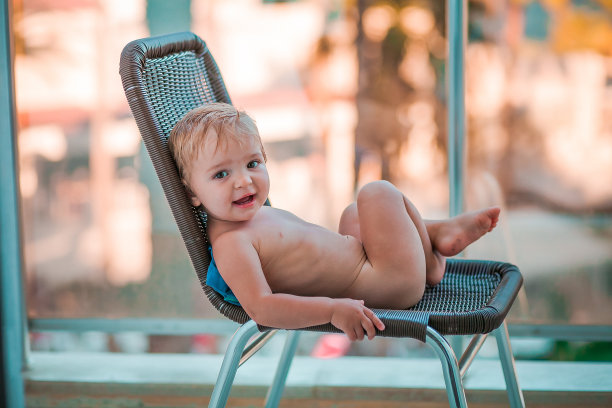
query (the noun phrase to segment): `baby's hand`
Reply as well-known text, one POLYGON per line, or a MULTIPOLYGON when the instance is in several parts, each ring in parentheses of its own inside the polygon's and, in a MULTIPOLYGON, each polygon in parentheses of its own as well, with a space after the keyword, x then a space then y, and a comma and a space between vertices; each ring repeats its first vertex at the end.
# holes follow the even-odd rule
POLYGON ((375 327, 382 331, 385 327, 381 320, 368 308, 364 306, 364 300, 342 299, 334 299, 334 308, 331 320, 332 325, 341 330, 353 341, 364 339, 364 329, 370 341, 375 335, 375 327))

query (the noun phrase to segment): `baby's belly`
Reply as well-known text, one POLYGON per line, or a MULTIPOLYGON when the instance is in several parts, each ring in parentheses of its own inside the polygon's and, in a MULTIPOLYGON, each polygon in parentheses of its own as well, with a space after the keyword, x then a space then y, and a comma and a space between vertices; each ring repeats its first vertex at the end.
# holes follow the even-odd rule
POLYGON ((267 266, 263 265, 266 278, 273 292, 278 293, 288 293, 303 296, 316 296, 341 297, 356 279, 362 267, 366 261, 366 255, 361 242, 351 236, 345 236, 329 231, 323 230, 316 240, 303 241, 295 244, 294 248, 286 248, 286 256, 282 257, 276 262, 270 262, 267 266))

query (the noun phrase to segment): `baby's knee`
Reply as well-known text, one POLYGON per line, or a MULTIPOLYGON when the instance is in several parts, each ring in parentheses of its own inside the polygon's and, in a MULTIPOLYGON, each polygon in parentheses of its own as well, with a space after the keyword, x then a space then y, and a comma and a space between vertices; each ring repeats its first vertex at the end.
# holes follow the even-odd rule
POLYGON ((373 199, 376 200, 380 199, 388 195, 394 195, 399 194, 399 190, 391 183, 385 180, 377 180, 379 181, 374 181, 367 184, 362 187, 358 194, 357 200, 358 204, 361 201, 373 199))
POLYGON ((354 236, 360 240, 359 231, 359 218, 356 203, 352 203, 344 210, 340 218, 338 232, 343 235, 350 235, 354 236))
POLYGON ((346 207, 341 215, 341 223, 342 221, 343 220, 352 221, 358 219, 358 215, 357 206, 355 202, 352 203, 346 207))

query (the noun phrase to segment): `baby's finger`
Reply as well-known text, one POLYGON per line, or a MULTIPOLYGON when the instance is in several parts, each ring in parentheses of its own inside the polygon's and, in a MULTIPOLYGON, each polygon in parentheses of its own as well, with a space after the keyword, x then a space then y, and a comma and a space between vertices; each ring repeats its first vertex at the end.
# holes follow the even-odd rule
POLYGON ((372 340, 375 336, 376 333, 375 328, 371 320, 366 316, 362 321, 362 327, 366 330, 367 334, 369 340, 372 340))
POLYGON ((356 326, 354 330, 356 335, 357 340, 362 341, 364 337, 364 331, 362 327, 360 326, 356 326))
POLYGON ((371 310, 366 308, 365 311, 366 316, 368 316, 375 326, 381 331, 385 330, 385 326, 384 324, 371 310))
POLYGON ((354 341, 357 339, 355 331, 349 328, 350 329, 348 329, 344 331, 346 336, 350 339, 348 340, 354 341))

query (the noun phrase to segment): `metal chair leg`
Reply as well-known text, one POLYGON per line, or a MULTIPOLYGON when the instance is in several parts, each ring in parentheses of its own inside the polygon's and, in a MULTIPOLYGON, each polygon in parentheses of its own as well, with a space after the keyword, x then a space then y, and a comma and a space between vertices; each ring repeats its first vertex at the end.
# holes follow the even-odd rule
POLYGON ((239 361, 239 367, 247 361, 269 341, 279 330, 271 330, 266 332, 262 333, 249 343, 245 348, 239 361))
POLYGON ((475 334, 472 339, 468 346, 459 359, 459 364, 460 374, 462 379, 464 378, 472 362, 484 343, 488 334, 475 334))
POLYGON ((226 405, 230 390, 233 383, 242 353, 249 339, 258 332, 257 324, 252 319, 239 328, 233 336, 229 344, 223 360, 215 386, 213 390, 209 404, 209 408, 213 407, 217 408, 225 407, 226 405))
POLYGON ((506 322, 504 321, 500 327, 494 331, 497 343, 499 355, 505 379, 507 392, 511 408, 524 408, 525 406, 524 397, 519 385, 513 356, 511 349, 506 322))
POLYGON ((287 331, 287 337, 277 368, 273 381, 266 396, 265 405, 266 408, 277 408, 283 393, 288 373, 298 344, 300 332, 298 331, 287 331))
POLYGON ((441 361, 450 407, 461 408, 467 408, 467 403, 458 365, 456 357, 452 349, 446 339, 431 327, 427 327, 426 338, 426 343, 433 347, 441 361))

